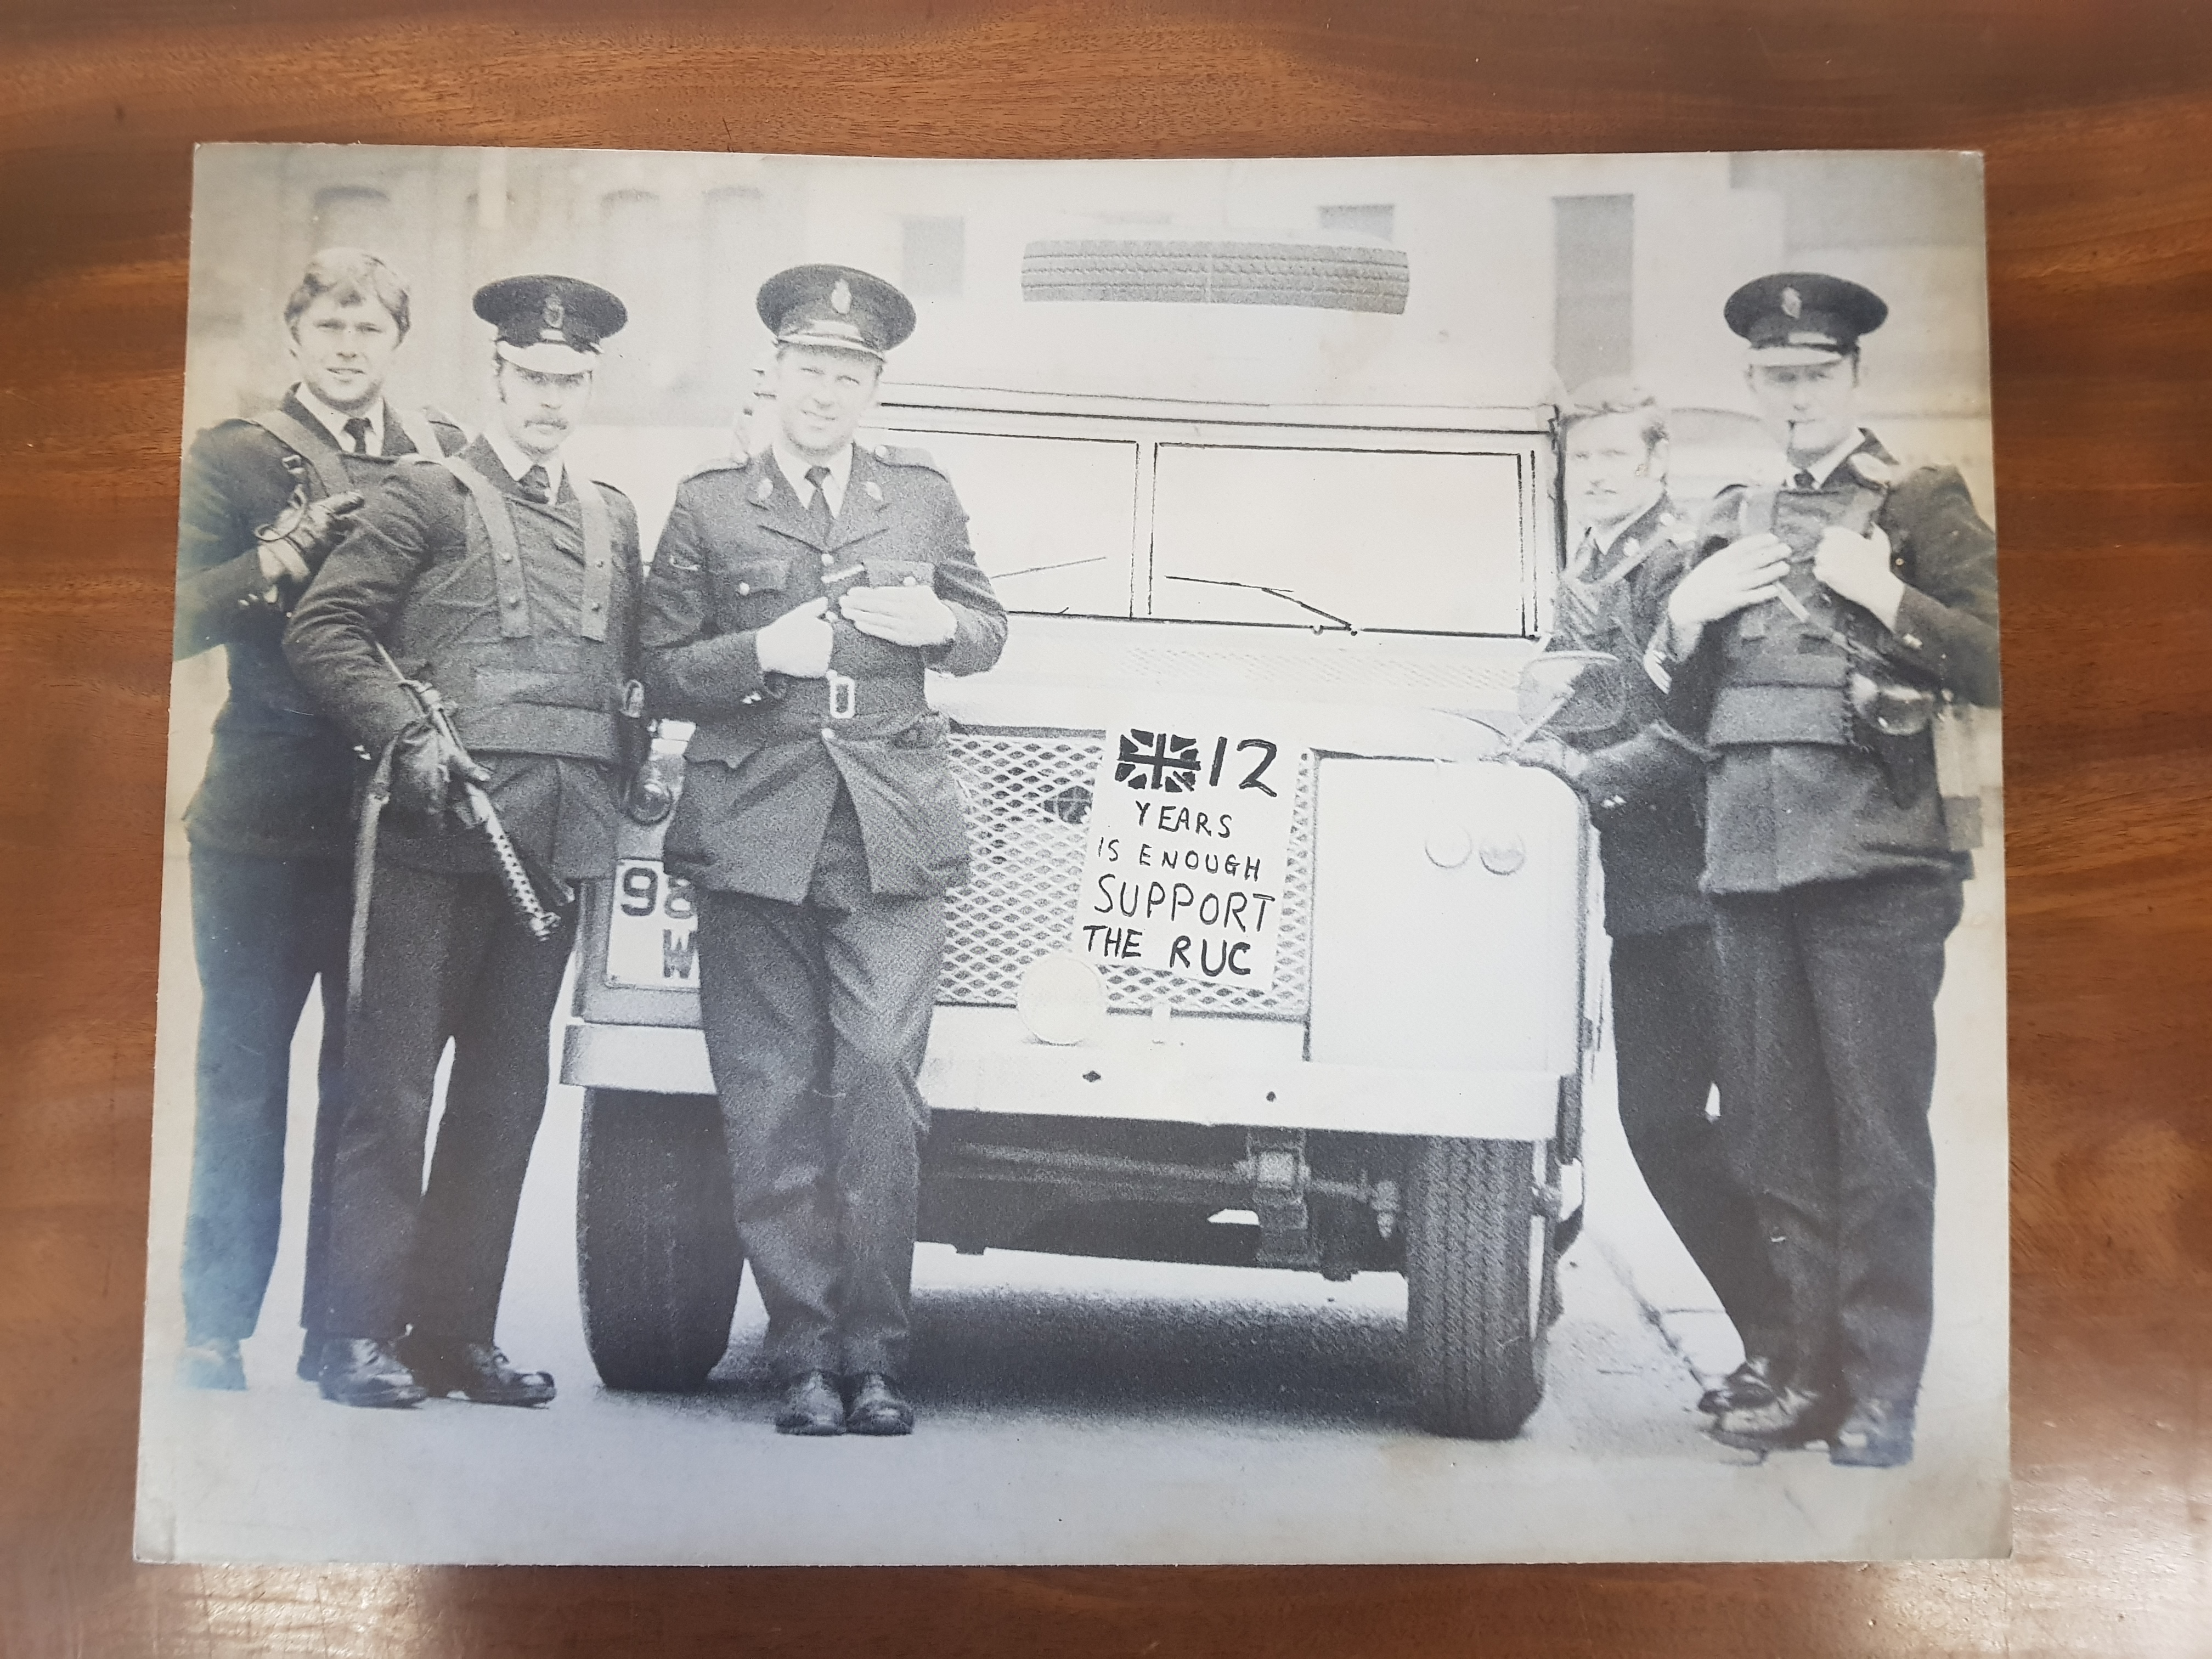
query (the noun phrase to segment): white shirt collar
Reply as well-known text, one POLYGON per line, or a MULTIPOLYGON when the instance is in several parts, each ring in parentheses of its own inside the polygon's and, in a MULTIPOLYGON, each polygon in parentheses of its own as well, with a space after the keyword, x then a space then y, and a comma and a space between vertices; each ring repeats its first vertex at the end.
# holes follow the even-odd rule
POLYGON ((381 455, 384 434, 384 404, 380 396, 362 416, 349 416, 329 407, 302 382, 294 386, 293 396, 330 434, 342 451, 351 452, 351 444, 345 433, 345 422, 351 418, 365 418, 369 422, 368 454, 381 455))
POLYGON ((486 425, 483 434, 512 478, 519 483, 534 465, 544 468, 548 479, 548 500, 557 500, 563 474, 562 459, 558 451, 541 457, 530 455, 514 442, 512 438, 495 421, 486 425))
POLYGON ((830 471, 823 483, 823 490, 834 517, 840 514, 852 465, 853 447, 849 442, 827 462, 810 462, 791 451, 779 436, 772 444, 775 461, 802 506, 811 506, 813 487, 805 475, 810 465, 824 465, 830 471))
POLYGON ((1642 505, 1624 517, 1602 528, 1594 524, 1584 524, 1576 539, 1577 548, 1580 549, 1587 538, 1595 556, 1591 562, 1602 558, 1619 545, 1623 537, 1651 514, 1667 497, 1663 479, 1658 489, 1642 505))
POLYGON ((1825 455, 1814 465, 1801 469, 1793 464, 1790 467, 1791 475, 1801 470, 1811 472, 1815 489, 1824 489, 1834 473, 1846 459, 1866 442, 1869 435, 1863 428, 1854 427, 1850 434, 1838 446, 1825 455))

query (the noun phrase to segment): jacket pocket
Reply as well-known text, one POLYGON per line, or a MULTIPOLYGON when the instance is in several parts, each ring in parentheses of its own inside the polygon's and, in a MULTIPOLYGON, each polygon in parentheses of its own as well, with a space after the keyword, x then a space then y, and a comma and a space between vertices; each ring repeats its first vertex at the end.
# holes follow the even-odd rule
POLYGON ((872 558, 862 560, 867 585, 872 587, 913 586, 933 586, 934 566, 927 561, 872 558))
POLYGON ((901 750, 939 750, 943 748, 949 731, 950 719, 940 712, 930 711, 918 715, 912 723, 891 736, 891 746, 901 750))
POLYGON ((789 609, 784 597, 790 579, 791 561, 780 558, 755 558, 734 561, 718 574, 718 622, 723 631, 738 631, 762 627, 789 609))

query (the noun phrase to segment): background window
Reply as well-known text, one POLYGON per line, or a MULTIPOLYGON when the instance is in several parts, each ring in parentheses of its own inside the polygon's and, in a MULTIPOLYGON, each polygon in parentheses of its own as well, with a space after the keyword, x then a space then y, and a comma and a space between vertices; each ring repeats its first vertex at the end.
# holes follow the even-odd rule
POLYGON ((315 251, 337 246, 356 247, 389 258, 392 204, 383 191, 364 186, 343 185, 319 190, 313 204, 313 236, 315 251))
POLYGON ((964 277, 964 219, 956 216, 907 217, 902 222, 902 287, 911 298, 958 298, 962 294, 964 277))
POLYGON ((1555 308, 1554 368, 1570 390, 1595 377, 1631 374, 1633 359, 1633 196, 1621 195, 1555 198, 1555 308))
POLYGON ((1395 205, 1390 204, 1322 205, 1318 210, 1320 229, 1344 231, 1370 237, 1387 242, 1395 240, 1395 205))

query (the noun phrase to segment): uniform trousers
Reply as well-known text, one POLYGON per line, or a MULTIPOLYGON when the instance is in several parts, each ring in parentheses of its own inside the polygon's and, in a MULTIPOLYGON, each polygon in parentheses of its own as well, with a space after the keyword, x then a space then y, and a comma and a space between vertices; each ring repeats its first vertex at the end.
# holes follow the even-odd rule
POLYGON ((917 1083, 927 1043, 945 934, 942 897, 884 898, 869 892, 856 820, 842 794, 807 899, 796 904, 729 891, 702 894, 698 933, 702 1020, 731 1160, 737 1230, 769 1316, 766 1358, 781 1382, 815 1370, 842 1375, 903 1372, 908 1355, 910 1279, 917 1219, 920 1154, 929 1115, 917 1083))
POLYGON ((373 889, 359 1008, 349 1036, 346 1108, 337 1133, 331 1198, 328 1309, 323 1328, 332 1336, 393 1340, 412 1329, 436 1343, 492 1342, 520 1195, 548 1091, 550 1025, 573 939, 573 917, 548 941, 535 940, 514 917, 497 876, 424 872, 380 858, 373 889), (454 1053, 427 1186, 422 1176, 437 1068, 449 1040, 454 1053))
MULTIPOLYGON (((1734 1324, 1747 1356, 1773 1358, 1784 1340, 1783 1292, 1771 1266, 1755 1207, 1727 1159, 1721 1122, 1707 1112, 1719 1062, 1719 963, 1711 927, 1698 924, 1655 934, 1622 936, 1612 940, 1610 968, 1620 1117, 1625 1134, 1646 1185, 1734 1324)), ((1721 1115, 1734 1109, 1723 1095, 1721 1115)))
POLYGON ((323 1002, 317 1120, 312 1157, 303 1323, 313 1330, 322 1297, 332 1134, 341 1103, 350 866, 343 860, 277 859, 194 847, 190 854, 194 945, 203 994, 196 1066, 197 1110, 182 1275, 187 1340, 244 1340, 255 1329, 278 1245, 292 1044, 310 989, 319 979, 323 1002))
POLYGON ((1722 978, 1723 1137, 1740 1179, 1753 1195, 1785 1298, 1789 1330, 1784 1376, 1802 1389, 1856 1401, 1910 1407, 1917 1395, 1932 1328, 1935 1162, 1929 1121, 1936 1054, 1934 1005, 1943 976, 1945 942, 1961 915, 1961 884, 1954 875, 1916 872, 1715 898, 1722 978))

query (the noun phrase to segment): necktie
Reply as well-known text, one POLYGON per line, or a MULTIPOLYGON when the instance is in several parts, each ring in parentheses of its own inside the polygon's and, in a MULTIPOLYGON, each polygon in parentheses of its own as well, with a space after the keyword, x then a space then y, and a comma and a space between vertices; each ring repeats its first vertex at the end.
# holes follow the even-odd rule
POLYGON ((533 464, 519 482, 525 493, 530 500, 539 504, 549 504, 550 498, 550 487, 548 474, 542 464, 533 464))
POLYGON ((826 496, 826 482, 831 471, 827 465, 817 465, 807 467, 805 476, 814 489, 808 507, 810 520, 820 543, 826 548, 834 532, 835 516, 826 496))
POLYGON ((343 425, 349 452, 362 456, 371 453, 370 442, 371 423, 366 417, 356 416, 347 419, 343 425))
POLYGON ((1815 489, 1815 481, 1814 476, 1808 470, 1800 469, 1793 474, 1791 483, 1794 489, 1801 490, 1810 490, 1815 489))
POLYGON ((1593 530, 1586 528, 1568 567, 1570 574, 1580 578, 1589 578, 1600 555, 1600 546, 1593 530))

